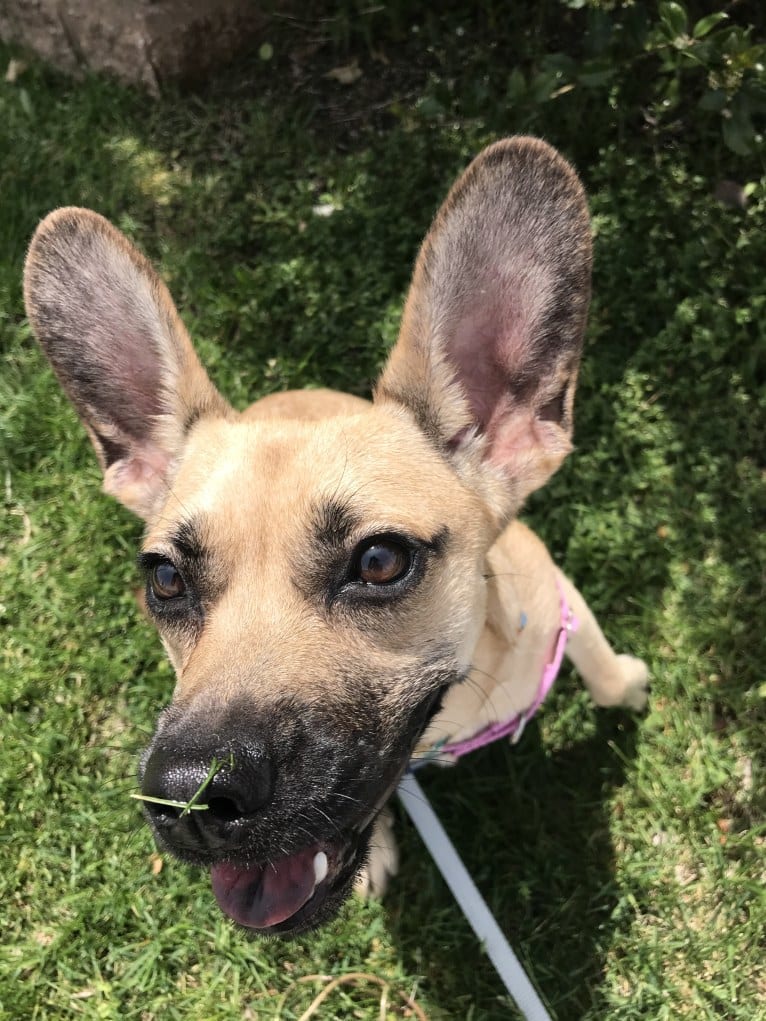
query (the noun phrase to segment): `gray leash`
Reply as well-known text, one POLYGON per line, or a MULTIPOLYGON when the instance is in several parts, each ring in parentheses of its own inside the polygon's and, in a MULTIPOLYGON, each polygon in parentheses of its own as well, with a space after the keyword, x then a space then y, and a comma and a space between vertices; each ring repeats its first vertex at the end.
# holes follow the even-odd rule
POLYGON ((553 1021, 546 1009, 468 872, 415 777, 407 772, 400 782, 398 792, 400 800, 419 833, 449 887, 478 938, 483 944, 501 980, 526 1021, 553 1021))

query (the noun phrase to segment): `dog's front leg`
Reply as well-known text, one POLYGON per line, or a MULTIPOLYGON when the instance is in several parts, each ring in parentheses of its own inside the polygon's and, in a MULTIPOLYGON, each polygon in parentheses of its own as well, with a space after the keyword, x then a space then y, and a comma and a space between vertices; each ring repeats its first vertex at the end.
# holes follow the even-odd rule
POLYGON ((359 873, 355 882, 355 892, 364 898, 382 897, 386 891, 390 879, 398 873, 399 855, 397 843, 394 833, 394 818, 391 809, 387 806, 382 810, 377 819, 369 845, 370 849, 366 863, 359 873))
POLYGON ((558 572, 558 576, 568 604, 578 622, 578 627, 570 636, 566 649, 567 654, 579 672, 591 696, 596 704, 603 707, 620 706, 639 711, 644 709, 647 701, 649 675, 647 666, 642 660, 627 654, 616 654, 608 642, 583 597, 567 577, 558 572))

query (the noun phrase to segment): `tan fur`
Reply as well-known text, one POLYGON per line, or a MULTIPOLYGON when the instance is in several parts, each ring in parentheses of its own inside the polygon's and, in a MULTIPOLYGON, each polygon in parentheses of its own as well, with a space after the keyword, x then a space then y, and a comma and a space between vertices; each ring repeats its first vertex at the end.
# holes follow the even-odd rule
POLYGON ((581 626, 568 638, 567 653, 579 669, 593 697, 598 705, 628 705, 641 710, 645 701, 646 668, 631 670, 610 648, 580 594, 553 563, 543 542, 519 520, 509 525, 487 555, 488 601, 485 625, 474 652, 470 683, 451 689, 443 709, 424 736, 421 746, 425 750, 440 740, 460 741, 493 722, 510 718, 524 711, 533 701, 557 631, 561 615, 559 592, 554 579, 560 579, 569 605, 581 626), (520 622, 524 611, 524 627, 520 622))
POLYGON ((361 398, 328 389, 320 388, 315 390, 290 391, 268 395, 249 407, 242 415, 243 419, 250 421, 271 418, 282 418, 290 420, 314 421, 362 412, 368 403, 361 398))
MULTIPOLYGON (((24 286, 31 323, 86 426, 105 473, 105 489, 146 520, 143 550, 176 563, 178 524, 195 522, 204 554, 204 626, 176 625, 157 615, 158 628, 178 676, 173 703, 179 720, 223 719, 228 706, 302 705, 334 712, 338 734, 363 725, 373 705, 382 748, 395 745, 398 725, 430 694, 421 687, 434 663, 469 679, 452 685, 417 747, 469 736, 486 725, 524 711, 533 701, 560 624, 558 578, 581 625, 566 648, 598 704, 643 707, 647 670, 640 660, 614 654, 576 588, 558 572, 542 542, 514 517, 527 494, 542 485, 571 449, 572 405, 590 287, 590 236, 584 195, 574 172, 550 147, 534 140, 513 138, 484 151, 454 186, 428 234, 417 262, 400 335, 376 389, 374 403, 323 389, 266 396, 240 415, 231 409, 205 375, 165 287, 143 257, 105 220, 85 210, 58 210, 40 225, 30 248, 24 286), (401 600, 382 600, 374 609, 325 594, 314 574, 328 554, 315 538, 317 507, 337 505, 351 512, 339 549, 352 550, 374 535, 412 536, 430 549, 422 580, 401 600)), ((360 883, 366 892, 380 893, 397 860, 388 816, 382 814, 371 846, 380 848, 360 883)), ((392 787, 389 780, 367 808, 373 814, 392 787)), ((391 766, 394 783, 405 760, 391 766)))
MULTIPOLYGON (((391 635, 376 634, 370 657, 395 651, 405 656, 438 641, 447 620, 458 633, 468 628, 463 664, 467 667, 480 622, 467 623, 479 591, 483 538, 474 534, 483 514, 477 498, 457 485, 448 465, 431 457, 427 442, 395 410, 362 403, 363 415, 339 416, 308 424, 296 418, 261 421, 252 408, 237 421, 207 420, 199 423, 188 440, 187 454, 162 505, 148 527, 143 547, 160 550, 181 506, 187 516, 203 515, 215 525, 213 544, 230 582, 226 596, 215 608, 201 641, 187 649, 166 639, 173 660, 180 665, 178 698, 192 694, 229 659, 232 631, 242 636, 242 651, 236 664, 227 668, 227 686, 216 690, 215 698, 238 694, 234 677, 264 676, 282 691, 305 683, 306 669, 319 676, 315 683, 333 685, 337 661, 346 658, 347 648, 336 626, 307 611, 303 599, 290 583, 310 503, 302 494, 354 495, 369 533, 381 529, 430 535, 442 525, 442 506, 428 499, 435 491, 450 495, 450 524, 456 533, 467 535, 463 550, 457 549, 449 565, 452 576, 443 575, 438 606, 430 602, 411 608, 391 635), (280 661, 278 674, 267 667, 270 661, 280 661)), ((351 633, 347 637, 366 655, 363 636, 351 633)), ((295 413, 306 410, 301 400, 290 405, 295 413)))

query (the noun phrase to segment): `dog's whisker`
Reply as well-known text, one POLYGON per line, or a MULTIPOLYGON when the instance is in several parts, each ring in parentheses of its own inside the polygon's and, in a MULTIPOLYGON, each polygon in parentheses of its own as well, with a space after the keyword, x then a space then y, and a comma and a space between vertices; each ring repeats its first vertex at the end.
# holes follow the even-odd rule
POLYGON ((315 844, 318 838, 313 832, 300 825, 296 823, 294 828, 304 834, 307 838, 307 845, 315 844))
POLYGON ((319 806, 315 804, 311 806, 311 807, 326 820, 339 836, 342 836, 342 831, 330 816, 319 807, 319 806))
POLYGON ((160 481, 165 487, 166 491, 179 505, 187 516, 189 516, 189 512, 183 501, 179 498, 172 485, 165 476, 160 476, 160 481))
POLYGON ((330 498, 331 502, 335 502, 337 499, 342 487, 343 480, 347 472, 349 459, 348 444, 348 440, 344 433, 343 435, 346 442, 346 447, 344 463, 337 480, 335 488, 331 497, 330 498))
POLYGON ((491 711, 490 714, 496 718, 498 717, 494 700, 494 691, 502 687, 501 683, 494 674, 473 665, 471 669, 471 673, 466 680, 467 685, 482 696, 482 705, 486 706, 491 711), (471 676, 474 673, 483 675, 490 682, 492 687, 481 685, 475 677, 471 676))

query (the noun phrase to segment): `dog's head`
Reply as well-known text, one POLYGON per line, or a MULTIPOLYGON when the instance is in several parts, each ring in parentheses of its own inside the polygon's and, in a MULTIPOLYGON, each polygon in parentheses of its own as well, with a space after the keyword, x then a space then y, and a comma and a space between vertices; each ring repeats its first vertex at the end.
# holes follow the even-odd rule
POLYGON ((177 673, 177 687, 140 765, 148 815, 161 844, 183 859, 210 867, 221 908, 243 925, 268 933, 295 933, 328 917, 345 897, 364 856, 374 818, 400 778, 415 744, 449 687, 464 678, 485 619, 484 557, 501 529, 529 493, 550 477, 570 449, 572 404, 590 289, 590 233, 584 195, 575 174, 556 152, 540 141, 515 137, 484 150, 456 183, 434 221, 417 260, 399 337, 369 405, 349 398, 343 413, 312 421, 323 398, 294 398, 285 418, 235 413, 205 375, 163 283, 142 256, 104 218, 83 209, 59 209, 44 220, 31 241, 24 293, 32 326, 89 433, 104 471, 106 490, 147 522, 140 562, 147 576, 146 603, 177 673))

